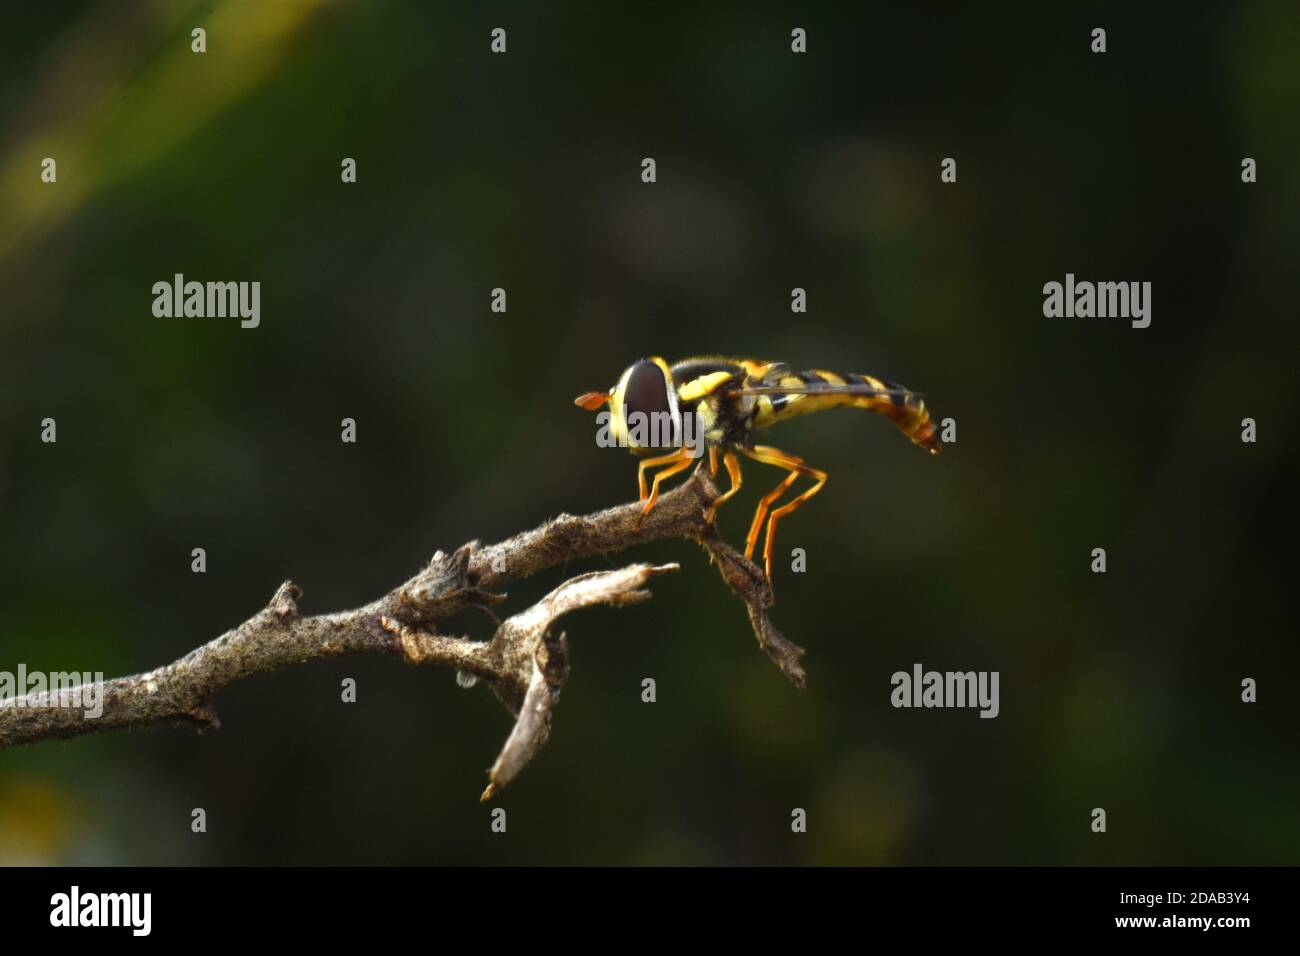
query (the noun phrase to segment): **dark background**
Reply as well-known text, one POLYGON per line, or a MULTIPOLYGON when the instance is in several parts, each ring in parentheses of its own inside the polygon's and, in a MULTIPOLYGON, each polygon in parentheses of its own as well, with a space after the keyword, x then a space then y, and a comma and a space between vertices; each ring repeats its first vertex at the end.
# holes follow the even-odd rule
MULTIPOLYGON (((693 544, 667 541, 568 571, 645 559, 683 563, 641 608, 585 612, 567 621, 574 665, 547 749, 502 797, 510 832, 493 836, 477 796, 511 720, 485 689, 458 690, 451 672, 368 658, 319 663, 249 681, 218 696, 219 734, 152 727, 0 753, 0 861, 90 863, 1300 863, 1293 583, 1300 144, 1300 11, 1288 3, 1157 5, 986 5, 496 4, 472 15, 415 3, 7 4, 0 42, 0 668, 135 673, 171 660, 256 612, 287 576, 303 586, 308 613, 357 606, 402 581, 438 548, 499 539, 562 511, 587 512, 634 496, 634 459, 594 445, 594 419, 570 404, 642 355, 738 354, 875 374, 924 392, 935 415, 958 421, 958 442, 931 460, 875 416, 841 412, 784 425, 770 440, 832 474, 823 495, 782 525, 781 547, 807 549, 806 575, 778 560, 776 624, 808 649, 809 691, 797 693, 758 650, 741 608, 693 544), (891 708, 889 675, 912 666, 1001 671, 1001 716, 891 708), (178 272, 197 280, 261 280, 262 323, 153 317, 151 285, 178 272), (1042 317, 1043 283, 1078 278, 1153 282, 1153 323, 1042 317), (508 54, 488 52, 492 27, 508 29, 508 54), (58 159, 58 184, 40 183, 41 157, 58 159), (808 289, 809 313, 790 314, 792 287, 808 289), (1092 548, 1108 549, 1108 574, 1089 573, 1092 548), (358 159, 359 183, 340 183, 342 157, 358 159), (791 808, 808 809, 808 834, 790 833, 791 808), (341 418, 358 420, 358 444, 339 442, 341 418), (340 680, 357 678, 359 703, 340 703, 340 680), (808 30, 809 53, 790 53, 792 27, 808 30), (190 573, 191 548, 207 548, 208 573, 190 573), (1244 676, 1259 681, 1259 703, 1239 701, 1244 676), (1089 52, 1094 26, 1108 29, 1108 53, 1089 52), (939 182, 944 156, 958 159, 958 183, 939 182), (1258 160, 1259 183, 1241 183, 1242 157, 1258 160), (208 833, 190 833, 191 808, 207 809, 208 833), (1108 833, 1090 832, 1091 808, 1107 808, 1108 833), (1259 443, 1240 442, 1244 416, 1259 421, 1259 443), (57 418, 58 444, 39 442, 44 417, 57 418), (190 29, 202 25, 209 52, 190 53, 190 29), (640 182, 644 156, 658 160, 658 183, 640 182), (658 703, 640 702, 642 678, 657 679, 658 703), (508 290, 508 313, 488 309, 495 286, 508 290)), ((745 492, 720 518, 733 541, 777 472, 751 465, 745 492)), ((561 581, 559 569, 512 590, 510 611, 561 581)), ((465 617, 465 632, 486 635, 487 618, 465 617)))

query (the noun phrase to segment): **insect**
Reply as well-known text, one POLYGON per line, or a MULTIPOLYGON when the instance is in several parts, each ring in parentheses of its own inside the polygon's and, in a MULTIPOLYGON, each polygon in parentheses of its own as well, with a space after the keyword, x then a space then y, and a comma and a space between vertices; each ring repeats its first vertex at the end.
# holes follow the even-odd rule
POLYGON ((730 487, 712 503, 706 519, 712 523, 719 507, 739 492, 743 481, 738 455, 787 470, 786 478, 759 501, 746 538, 745 558, 751 559, 766 518, 766 535, 763 552, 765 569, 770 583, 776 524, 822 490, 828 473, 805 464, 803 459, 767 445, 755 444, 754 432, 798 416, 842 406, 864 408, 886 415, 915 443, 937 455, 941 446, 933 423, 921 396, 899 385, 870 376, 817 370, 793 372, 787 364, 715 357, 689 358, 670 366, 660 357, 651 357, 635 361, 608 392, 589 392, 575 399, 575 405, 593 412, 608 404, 610 437, 642 457, 637 473, 643 519, 655 506, 663 481, 688 468, 707 446, 710 474, 717 475, 719 456, 730 478, 730 487), (779 507, 773 507, 802 475, 814 483, 779 507), (647 471, 659 469, 648 482, 647 471))

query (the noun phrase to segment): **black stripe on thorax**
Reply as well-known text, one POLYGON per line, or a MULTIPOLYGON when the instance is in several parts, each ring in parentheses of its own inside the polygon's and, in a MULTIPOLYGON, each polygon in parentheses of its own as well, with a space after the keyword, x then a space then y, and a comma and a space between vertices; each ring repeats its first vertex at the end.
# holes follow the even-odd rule
POLYGON ((685 360, 672 366, 670 370, 674 383, 679 386, 701 376, 721 371, 736 375, 742 374, 743 370, 739 365, 724 360, 712 359, 685 360))

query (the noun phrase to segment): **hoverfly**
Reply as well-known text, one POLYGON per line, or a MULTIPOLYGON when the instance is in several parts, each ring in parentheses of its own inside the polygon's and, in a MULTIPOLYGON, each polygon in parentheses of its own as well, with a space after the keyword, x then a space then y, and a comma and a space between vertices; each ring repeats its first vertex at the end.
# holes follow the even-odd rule
POLYGON ((688 468, 699 453, 680 441, 691 424, 708 449, 710 474, 716 476, 719 456, 728 473, 731 487, 712 503, 706 519, 712 523, 718 508, 741 489, 742 477, 738 454, 788 471, 786 478, 760 500, 747 534, 745 556, 751 559, 766 517, 767 527, 763 556, 769 583, 777 522, 816 495, 826 483, 828 473, 806 465, 803 460, 773 447, 754 443, 754 432, 791 418, 840 406, 863 408, 886 415, 916 444, 937 455, 941 446, 922 397, 899 385, 870 376, 816 370, 793 373, 787 364, 713 357, 687 359, 670 366, 661 357, 642 358, 628 368, 609 392, 590 392, 575 398, 575 404, 592 412, 608 404, 610 435, 642 457, 669 447, 669 452, 642 459, 638 468, 638 484, 643 518, 654 508, 663 481, 688 468), (668 421, 674 441, 649 441, 628 423, 639 419, 668 421), (779 507, 772 508, 802 475, 814 484, 779 507), (660 468, 647 483, 647 470, 660 468))

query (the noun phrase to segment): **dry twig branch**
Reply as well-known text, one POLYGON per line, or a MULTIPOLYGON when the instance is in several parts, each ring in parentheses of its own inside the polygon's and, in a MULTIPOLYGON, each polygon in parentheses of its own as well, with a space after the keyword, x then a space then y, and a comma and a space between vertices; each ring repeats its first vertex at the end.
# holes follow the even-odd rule
POLYGON ((732 591, 745 603, 759 645, 797 686, 804 687, 803 649, 785 639, 769 620, 772 594, 762 570, 719 537, 704 515, 719 493, 701 467, 689 481, 662 496, 652 513, 639 523, 639 502, 584 516, 565 515, 489 547, 470 542, 450 554, 436 553, 427 568, 377 600, 355 610, 305 617, 298 609, 299 590, 291 581, 281 585, 265 608, 238 626, 174 662, 148 672, 104 682, 101 691, 102 715, 87 717, 78 687, 0 702, 0 748, 107 729, 180 720, 205 729, 219 726, 210 701, 219 690, 244 678, 320 658, 371 652, 396 654, 413 664, 445 664, 487 684, 517 720, 490 773, 484 800, 511 781, 547 741, 552 710, 569 672, 565 635, 554 630, 555 621, 570 612, 598 604, 621 606, 649 598, 645 587, 653 576, 679 567, 635 564, 619 570, 594 572, 568 579, 531 607, 502 622, 491 639, 483 641, 444 635, 436 627, 469 606, 485 606, 505 600, 499 587, 572 559, 620 551, 650 541, 684 535, 706 548, 732 591))

